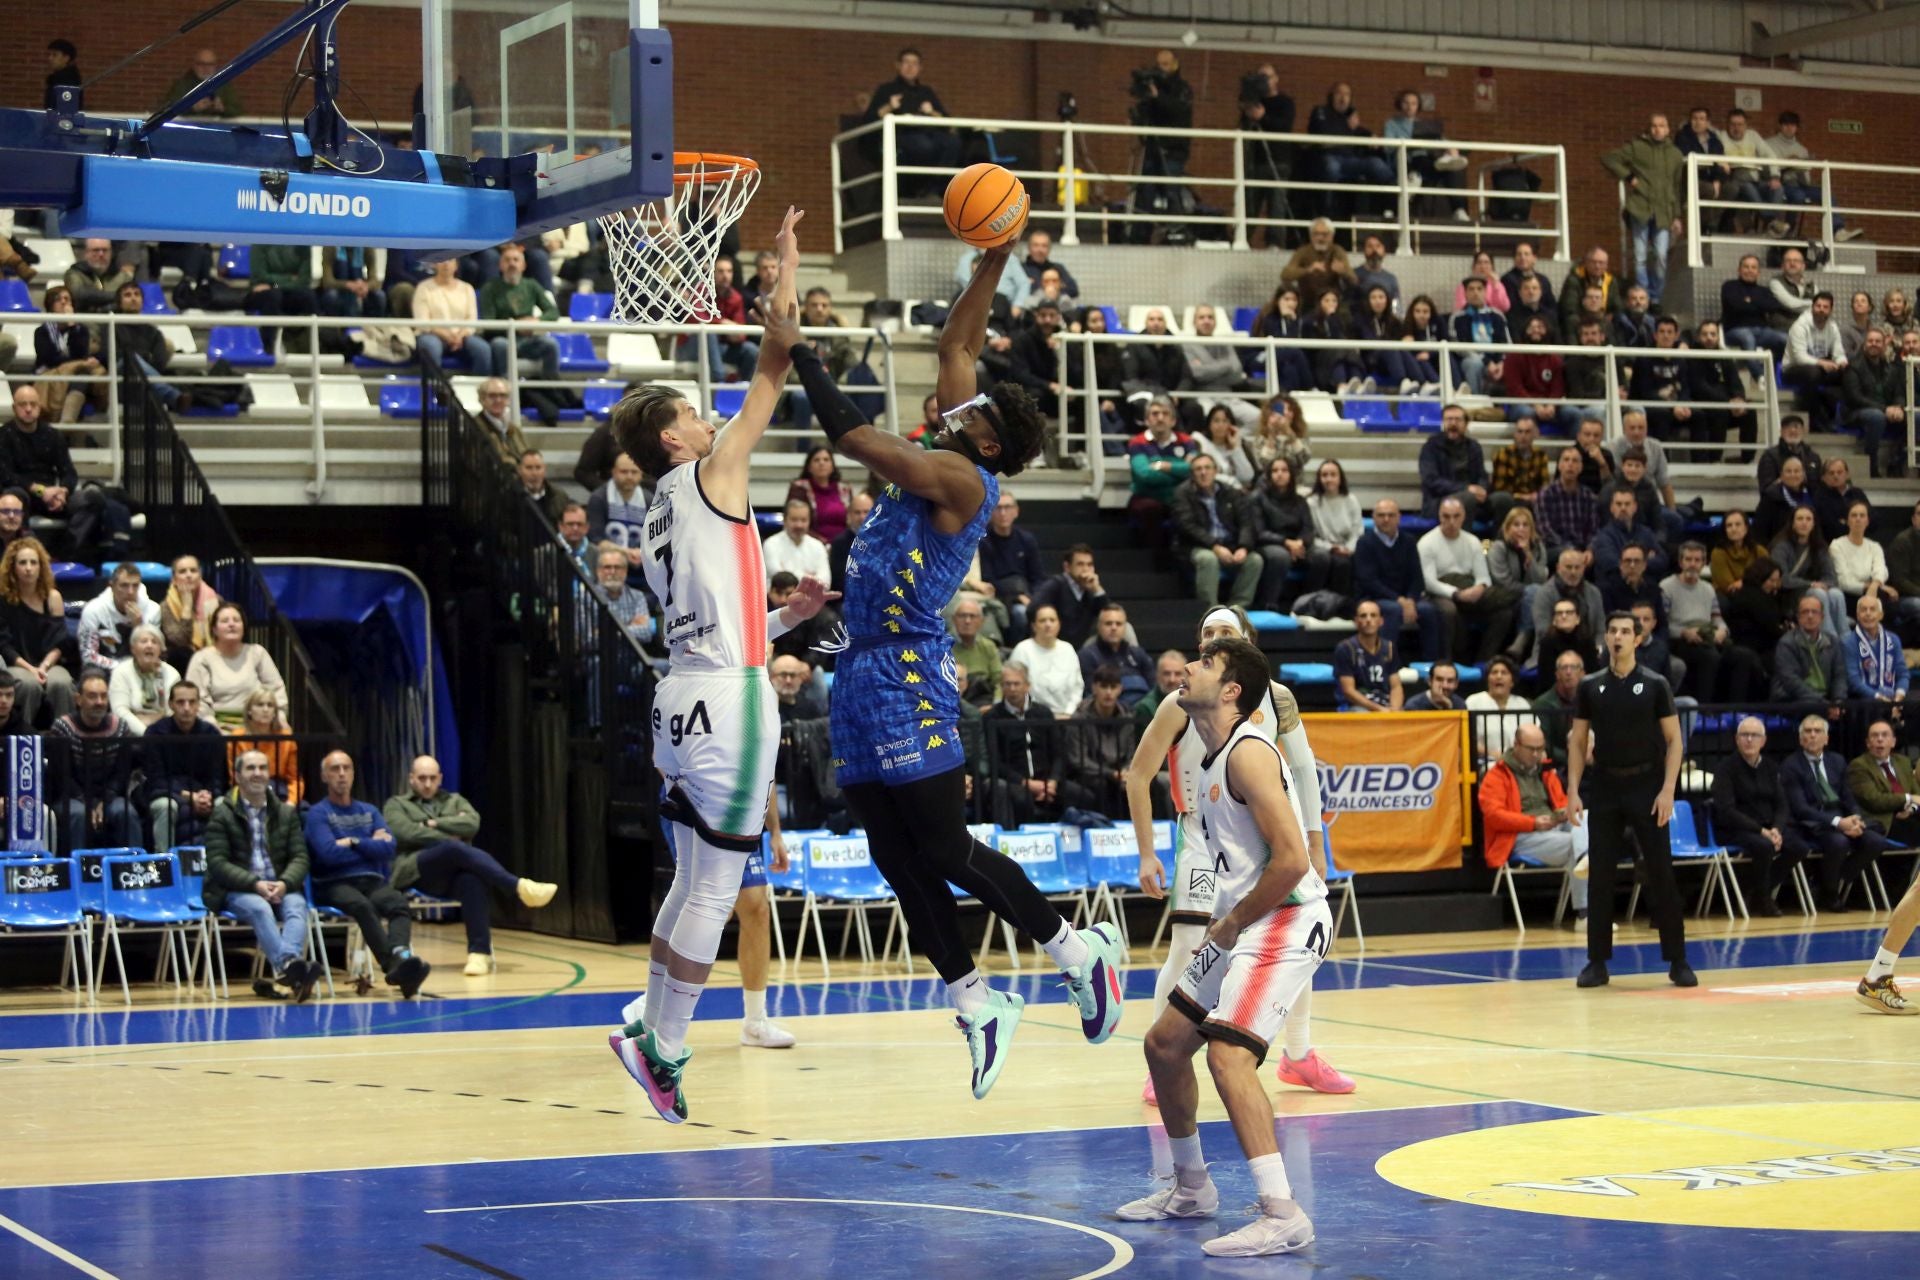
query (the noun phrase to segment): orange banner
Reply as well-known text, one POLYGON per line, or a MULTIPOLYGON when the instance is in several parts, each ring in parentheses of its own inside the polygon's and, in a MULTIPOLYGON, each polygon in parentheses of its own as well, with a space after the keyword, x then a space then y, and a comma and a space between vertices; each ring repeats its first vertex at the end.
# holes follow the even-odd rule
POLYGON ((1462 844, 1471 840, 1466 757, 1467 718, 1464 712, 1417 712, 1394 714, 1308 714, 1303 717, 1318 766, 1321 803, 1337 866, 1357 872, 1410 872, 1459 868, 1462 844))

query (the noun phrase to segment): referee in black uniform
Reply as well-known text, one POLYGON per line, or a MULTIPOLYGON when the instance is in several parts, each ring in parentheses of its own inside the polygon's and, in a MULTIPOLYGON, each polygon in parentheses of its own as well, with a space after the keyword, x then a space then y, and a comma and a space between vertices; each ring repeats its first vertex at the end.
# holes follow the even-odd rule
POLYGON ((1643 862, 1651 912, 1675 986, 1694 987, 1698 981, 1686 958, 1682 908, 1673 873, 1668 829, 1684 750, 1673 695, 1665 678, 1637 664, 1638 625, 1632 614, 1616 610, 1605 621, 1608 667, 1581 680, 1568 743, 1568 817, 1577 823, 1584 807, 1588 814, 1590 894, 1588 917, 1588 962, 1576 982, 1583 989, 1609 983, 1615 870, 1630 829, 1643 862), (1588 730, 1593 734, 1591 762, 1588 756, 1588 730))

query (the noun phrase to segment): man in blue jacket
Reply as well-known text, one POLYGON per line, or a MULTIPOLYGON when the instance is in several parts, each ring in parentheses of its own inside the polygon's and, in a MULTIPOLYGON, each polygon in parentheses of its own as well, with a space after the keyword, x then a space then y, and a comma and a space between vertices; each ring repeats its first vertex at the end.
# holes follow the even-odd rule
POLYGON ((1396 502, 1384 498, 1374 506, 1372 529, 1361 534, 1353 554, 1356 597, 1377 601, 1382 613, 1381 637, 1398 648, 1402 628, 1418 625, 1422 656, 1432 660, 1448 656, 1443 646, 1444 620, 1431 599, 1426 596, 1424 575, 1414 537, 1400 535, 1401 512, 1396 502))
POLYGON ((391 986, 398 986, 406 999, 417 994, 431 967, 410 950, 411 911, 406 897, 388 883, 397 847, 379 808, 353 798, 354 766, 347 752, 335 750, 323 759, 320 772, 328 794, 310 808, 304 825, 317 901, 347 913, 357 924, 391 986))

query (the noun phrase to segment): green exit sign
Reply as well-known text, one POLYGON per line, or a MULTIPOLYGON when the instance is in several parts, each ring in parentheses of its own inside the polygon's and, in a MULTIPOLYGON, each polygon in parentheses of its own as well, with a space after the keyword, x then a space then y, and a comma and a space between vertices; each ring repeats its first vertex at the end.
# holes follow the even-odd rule
POLYGON ((1828 131, 1832 133, 1845 134, 1864 134, 1864 123, 1856 120, 1838 119, 1829 119, 1827 123, 1828 131))

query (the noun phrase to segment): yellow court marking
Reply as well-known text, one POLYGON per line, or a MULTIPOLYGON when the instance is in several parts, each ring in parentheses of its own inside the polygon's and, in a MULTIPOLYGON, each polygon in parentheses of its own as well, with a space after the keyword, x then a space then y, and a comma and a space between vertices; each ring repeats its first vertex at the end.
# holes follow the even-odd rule
POLYGON ((1838 1103, 1701 1107, 1559 1119, 1453 1134, 1404 1147, 1381 1158, 1375 1167, 1381 1178, 1412 1191, 1489 1207, 1552 1215, 1697 1226, 1839 1231, 1916 1231, 1910 1207, 1920 1176, 1920 1102, 1838 1103))

